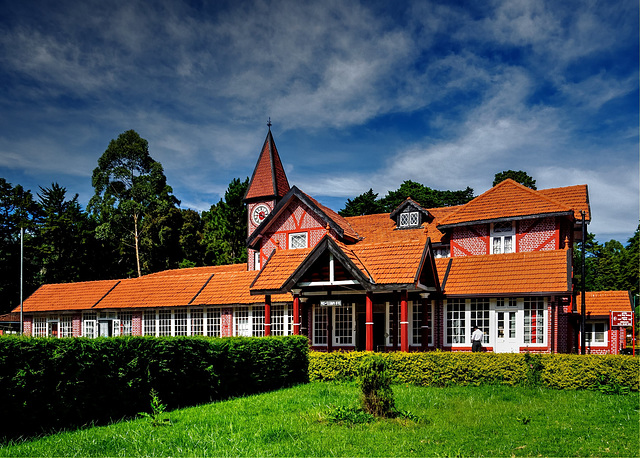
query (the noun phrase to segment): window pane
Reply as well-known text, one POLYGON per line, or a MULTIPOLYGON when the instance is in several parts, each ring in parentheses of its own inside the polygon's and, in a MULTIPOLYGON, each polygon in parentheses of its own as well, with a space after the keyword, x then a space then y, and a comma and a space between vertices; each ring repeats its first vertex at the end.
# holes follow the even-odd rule
POLYGON ((221 336, 221 308, 207 308, 206 312, 207 316, 206 320, 207 324, 206 335, 210 336, 219 337, 221 336))
POLYGON ((335 315, 335 329, 336 345, 351 345, 353 342, 353 335, 352 331, 353 327, 352 318, 352 307, 349 306, 334 307, 335 315))
POLYGON ((191 325, 191 335, 204 335, 203 322, 203 309, 190 309, 191 325))
POLYGON ((327 326, 328 320, 327 309, 326 307, 322 307, 315 305, 314 310, 313 333, 314 345, 327 345, 327 326))

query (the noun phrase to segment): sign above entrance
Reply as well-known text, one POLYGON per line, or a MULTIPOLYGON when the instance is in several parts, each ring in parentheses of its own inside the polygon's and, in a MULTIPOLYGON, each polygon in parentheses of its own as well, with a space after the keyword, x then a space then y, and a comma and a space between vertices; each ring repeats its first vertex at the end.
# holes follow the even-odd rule
POLYGON ((630 312, 617 312, 611 311, 611 327, 633 327, 633 312, 629 311, 630 312))
POLYGON ((342 302, 340 299, 336 299, 334 300, 321 300, 320 302, 320 306, 327 307, 337 307, 342 306, 342 302))

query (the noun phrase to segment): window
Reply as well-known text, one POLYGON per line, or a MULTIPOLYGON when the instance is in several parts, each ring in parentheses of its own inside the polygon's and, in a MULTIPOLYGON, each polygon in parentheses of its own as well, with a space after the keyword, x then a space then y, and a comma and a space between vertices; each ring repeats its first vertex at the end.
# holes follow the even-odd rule
POLYGON ((335 345, 353 345, 353 313, 354 307, 350 306, 339 306, 333 308, 334 314, 334 323, 335 345))
POLYGON ((172 334, 171 330, 172 326, 172 314, 171 310, 158 310, 158 336, 171 336, 172 334))
POLYGON ((221 336, 221 308, 206 308, 206 320, 207 324, 206 335, 210 336, 219 337, 221 336))
POLYGON ((203 318, 203 309, 190 309, 191 329, 191 335, 204 335, 203 323, 204 325, 203 318))
POLYGON ((426 309, 427 311, 426 329, 422 328, 422 318, 424 307, 420 301, 418 302, 409 301, 408 303, 410 320, 410 341, 411 345, 422 345, 422 336, 425 335, 427 345, 432 345, 432 325, 431 321, 432 311, 432 304, 429 302, 426 309))
POLYGON ((277 305, 272 305, 271 312, 271 334, 275 336, 290 335, 292 334, 291 330, 292 324, 292 309, 287 305, 279 304, 277 305))
POLYGON ((121 328, 120 335, 125 336, 132 336, 132 316, 131 312, 120 312, 119 314, 120 324, 121 328))
POLYGON ((449 344, 461 344, 466 342, 466 314, 465 299, 453 299, 447 300, 446 311, 446 342, 449 344))
POLYGON ((72 316, 68 315, 61 315, 60 318, 60 331, 59 335, 62 339, 62 337, 73 337, 73 321, 72 316))
POLYGON ((234 312, 234 318, 235 336, 251 336, 251 332, 249 314, 249 307, 237 307, 234 312))
POLYGON ((41 316, 35 316, 33 319, 33 337, 47 337, 47 322, 45 317, 41 316))
POLYGON ((255 337, 260 337, 264 336, 264 329, 265 307, 263 306, 255 306, 251 308, 252 316, 252 325, 251 327, 252 331, 251 335, 255 337))
POLYGON ((483 299, 470 299, 470 332, 473 331, 474 326, 476 326, 484 333, 483 342, 485 344, 489 343, 489 338, 490 320, 489 316, 490 302, 488 298, 483 299))
POLYGON ((254 270, 260 270, 260 251, 254 251, 253 256, 254 254, 254 270))
POLYGON ((503 307, 516 307, 517 303, 515 298, 497 298, 496 301, 496 307, 500 308, 503 307))
POLYGON ((399 222, 398 226, 402 228, 412 227, 416 227, 420 225, 419 212, 404 212, 399 214, 399 222))
POLYGON ((594 344, 606 344, 607 324, 604 322, 590 322, 585 324, 585 338, 587 343, 594 344))
POLYGON ((313 345, 327 345, 327 336, 328 316, 327 312, 328 308, 315 305, 314 308, 313 333, 313 345))
POLYGON ((444 247, 434 248, 433 251, 435 258, 446 258, 450 257, 450 249, 447 245, 447 247, 444 247))
POLYGON ((184 336, 188 335, 188 326, 187 313, 186 309, 177 309, 173 311, 174 313, 174 327, 175 331, 174 331, 173 335, 178 336, 184 336))
POLYGON ((83 320, 82 335, 85 337, 93 338, 97 337, 97 314, 94 312, 90 312, 88 313, 83 313, 83 320))
POLYGON ((544 298, 525 298, 524 303, 524 343, 539 344, 545 343, 545 320, 544 315, 546 310, 544 298))
POLYGON ((307 248, 307 232, 301 233, 295 233, 289 234, 289 249, 300 249, 307 248))
POLYGON ((515 251, 514 249, 515 231, 513 222, 498 222, 491 225, 491 238, 492 254, 511 253, 515 251))
POLYGON ((143 316, 143 335, 148 336, 155 336, 157 328, 156 317, 156 313, 155 309, 150 311, 144 311, 143 316))

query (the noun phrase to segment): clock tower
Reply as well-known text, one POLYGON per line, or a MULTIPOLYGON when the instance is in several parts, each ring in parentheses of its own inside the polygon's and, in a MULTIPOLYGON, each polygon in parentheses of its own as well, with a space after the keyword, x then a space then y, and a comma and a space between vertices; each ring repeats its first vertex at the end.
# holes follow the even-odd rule
MULTIPOLYGON (((267 217, 279 201, 290 189, 289 184, 270 129, 272 123, 268 122, 269 130, 248 187, 244 200, 247 204, 248 216, 248 237, 253 233, 267 217)), ((258 270, 262 264, 259 251, 249 249, 248 258, 249 270, 258 270)))

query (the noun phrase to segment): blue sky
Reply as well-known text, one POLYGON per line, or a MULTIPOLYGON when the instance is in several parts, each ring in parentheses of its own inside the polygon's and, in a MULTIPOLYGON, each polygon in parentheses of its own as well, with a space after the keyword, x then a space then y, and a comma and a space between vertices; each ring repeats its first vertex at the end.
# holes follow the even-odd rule
POLYGON ((170 185, 183 207, 204 210, 219 200, 232 178, 250 176, 267 132, 268 118, 290 182, 338 211, 347 200, 371 188, 382 196, 409 178, 435 189, 474 189, 476 196, 490 188, 495 174, 506 169, 523 170, 537 180, 538 189, 588 183, 593 220, 589 228, 602 242, 613 238, 626 242, 639 223, 638 0, 604 1, 511 0, 507 1, 263 1, 22 1, 0 0, 0 176, 35 192, 57 181, 85 205, 93 193, 91 174, 109 141, 130 128, 148 140, 152 157, 162 163, 170 185))

